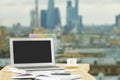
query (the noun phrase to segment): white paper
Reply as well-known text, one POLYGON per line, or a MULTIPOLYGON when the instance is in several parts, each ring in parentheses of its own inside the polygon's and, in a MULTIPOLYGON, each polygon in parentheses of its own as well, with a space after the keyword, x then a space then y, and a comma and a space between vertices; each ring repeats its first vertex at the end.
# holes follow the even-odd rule
POLYGON ((46 77, 42 76, 44 77, 40 76, 35 79, 40 80, 75 80, 80 79, 80 76, 78 75, 53 75, 46 77))
POLYGON ((36 80, 62 80, 58 78, 46 77, 40 77, 42 76, 38 77, 37 76, 36 80))
POLYGON ((34 71, 29 74, 31 74, 35 76, 41 75, 50 76, 53 71, 34 71))
POLYGON ((26 76, 16 75, 18 76, 13 76, 10 78, 16 79, 14 78, 20 79, 27 78, 25 79, 30 78, 36 78, 36 76, 26 76))
POLYGON ((28 74, 22 74, 15 76, 11 77, 14 78, 21 78, 19 79, 24 78, 34 78, 38 80, 75 80, 73 79, 77 80, 75 79, 80 79, 80 76, 78 75, 52 75, 52 73, 53 73, 57 72, 55 73, 63 72, 65 71, 34 71, 28 74))
POLYGON ((26 74, 27 72, 27 71, 20 69, 14 68, 10 68, 8 71, 16 73, 26 74))

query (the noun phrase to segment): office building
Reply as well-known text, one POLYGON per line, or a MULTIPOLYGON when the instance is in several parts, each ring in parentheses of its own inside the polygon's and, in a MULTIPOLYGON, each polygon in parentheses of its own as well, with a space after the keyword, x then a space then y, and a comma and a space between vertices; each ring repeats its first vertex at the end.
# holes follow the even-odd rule
POLYGON ((40 23, 41 23, 41 27, 46 28, 47 28, 47 24, 46 26, 47 22, 47 11, 45 10, 41 10, 41 13, 40 20, 41 18, 40 23))
POLYGON ((78 33, 82 31, 82 16, 79 16, 78 14, 79 0, 75 0, 75 5, 73 8, 72 3, 72 2, 73 1, 69 0, 67 2, 67 10, 66 8, 67 12, 66 10, 66 15, 67 29, 66 27, 67 32, 71 32, 71 30, 75 27, 73 26, 77 26, 78 32, 77 30, 78 33), (80 31, 80 29, 81 29, 81 30, 80 31))
POLYGON ((83 24, 82 20, 82 16, 79 16, 78 19, 78 33, 82 32, 83 28, 83 25, 82 22, 83 24))
POLYGON ((32 27, 36 26, 35 25, 35 11, 33 9, 30 13, 30 18, 31 16, 30 20, 31 18, 30 25, 32 27))
POLYGON ((59 25, 61 25, 61 21, 59 8, 55 8, 55 27, 59 25))
POLYGON ((116 16, 116 22, 115 20, 116 24, 115 22, 116 27, 120 28, 120 14, 116 16))
POLYGON ((47 29, 50 29, 48 30, 53 31, 55 27, 55 13, 54 4, 54 0, 48 0, 48 4, 47 17, 47 29))
POLYGON ((72 5, 72 4, 71 0, 70 0, 68 1, 67 2, 67 7, 71 7, 72 5))
MULTIPOLYGON (((48 9, 46 10, 41 10, 41 12, 38 16, 38 4, 37 2, 36 4, 35 10, 32 10, 30 14, 31 18, 31 20, 30 25, 35 27, 40 28, 40 26, 44 28, 49 30, 49 31, 53 32, 53 30, 54 30, 56 26, 61 26, 61 21, 59 8, 55 8, 54 5, 54 0, 48 0, 48 9)), ((38 1, 36 0, 36 2, 38 1)))
POLYGON ((75 7, 72 6, 72 4, 71 0, 68 0, 67 3, 67 13, 66 11, 67 15, 67 22, 70 23, 74 20, 76 20, 78 17, 78 0, 75 0, 75 7))
POLYGON ((75 0, 75 18, 79 17, 78 16, 78 10, 79 4, 79 0, 75 0))
POLYGON ((71 19, 71 15, 72 9, 71 10, 72 6, 72 5, 71 1, 67 1, 67 7, 66 16, 67 26, 69 24, 71 19))
POLYGON ((68 0, 67 3, 67 7, 66 11, 67 9, 66 14, 66 19, 67 25, 66 32, 69 32, 72 28, 72 21, 74 17, 74 7, 73 9, 71 0, 68 0))

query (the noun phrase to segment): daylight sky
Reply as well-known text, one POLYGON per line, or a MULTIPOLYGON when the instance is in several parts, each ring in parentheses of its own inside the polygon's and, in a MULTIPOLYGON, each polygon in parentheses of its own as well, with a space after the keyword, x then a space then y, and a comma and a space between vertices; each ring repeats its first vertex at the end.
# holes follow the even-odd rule
MULTIPOLYGON (((83 24, 86 25, 91 25, 96 24, 100 25, 105 24, 114 24, 115 22, 115 16, 119 14, 120 14, 120 0, 79 0, 79 15, 82 15, 83 17, 83 24)), ((17 23, 18 22, 19 22, 23 25, 29 26, 30 24, 30 11, 35 8, 35 0, 0 0, 0 25, 10 26, 17 23)), ((63 26, 66 22, 66 10, 67 0, 55 0, 55 7, 59 7, 60 9, 60 11, 62 23, 63 26)), ((47 9, 48 4, 48 0, 39 0, 39 7, 40 11, 42 9, 47 9)), ((72 0, 73 2, 73 7, 74 5, 74 0, 72 0)))

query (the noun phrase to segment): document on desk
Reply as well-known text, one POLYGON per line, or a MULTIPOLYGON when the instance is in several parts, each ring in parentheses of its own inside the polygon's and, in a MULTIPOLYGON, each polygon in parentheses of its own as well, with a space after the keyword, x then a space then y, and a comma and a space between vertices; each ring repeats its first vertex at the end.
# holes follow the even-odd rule
POLYGON ((40 76, 35 79, 37 80, 79 80, 77 79, 81 80, 81 77, 77 75, 51 75, 53 76, 44 77, 40 77, 40 76))
POLYGON ((20 69, 15 68, 11 68, 7 71, 10 72, 17 73, 26 74, 27 72, 27 71, 20 69))
POLYGON ((20 79, 21 80, 25 79, 26 80, 28 79, 31 80, 36 78, 36 76, 29 74, 17 74, 19 75, 12 76, 11 79, 12 80, 20 79))
POLYGON ((11 80, 78 80, 79 79, 80 80, 82 78, 78 75, 77 75, 65 74, 67 75, 61 74, 53 75, 53 73, 52 75, 53 71, 36 71, 32 72, 28 74, 21 74, 14 76, 12 76, 11 80))

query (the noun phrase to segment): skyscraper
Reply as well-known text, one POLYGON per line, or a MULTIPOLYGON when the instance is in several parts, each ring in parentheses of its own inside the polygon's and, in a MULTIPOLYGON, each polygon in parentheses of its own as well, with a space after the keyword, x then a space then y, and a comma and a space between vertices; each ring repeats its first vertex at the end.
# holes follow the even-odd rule
POLYGON ((79 33, 81 30, 79 30, 83 28, 81 28, 82 26, 82 16, 79 16, 78 14, 79 0, 75 0, 75 5, 73 8, 71 0, 68 0, 67 3, 67 12, 66 10, 67 16, 66 14, 67 18, 66 16, 67 28, 66 27, 68 33, 69 32, 77 25, 77 29, 79 33))
POLYGON ((39 33, 40 31, 40 23, 39 18, 39 14, 38 9, 39 11, 38 6, 38 0, 35 0, 35 24, 32 30, 34 34, 35 33, 39 33))
POLYGON ((31 21, 30 22, 30 26, 33 27, 35 26, 35 11, 33 9, 30 13, 31 21))
POLYGON ((40 19, 41 19, 40 22, 41 23, 41 27, 46 28, 47 28, 46 23, 47 25, 47 11, 45 10, 41 10, 41 14, 40 19))
MULTIPOLYGON (((74 25, 74 20, 75 22, 78 17, 77 16, 77 12, 76 14, 77 10, 76 7, 77 9, 76 5, 76 1, 75 3, 75 7, 72 6, 72 2, 73 1, 69 0, 67 2, 67 13, 66 11, 67 15, 66 13, 67 18, 66 16, 67 25, 68 29, 67 27, 67 32, 71 31, 72 30, 74 25)), ((77 3, 77 5, 78 5, 78 4, 77 3)))
POLYGON ((51 32, 55 27, 55 13, 54 4, 54 0, 48 0, 48 4, 47 17, 47 27, 51 32))
POLYGON ((73 18, 74 12, 73 10, 75 9, 72 7, 72 3, 71 0, 68 0, 67 2, 67 6, 66 17, 67 25, 69 25, 73 22, 71 22, 73 18))
POLYGON ((79 4, 79 0, 75 0, 75 16, 77 19, 78 15, 78 9, 79 5, 77 4, 79 4))
POLYGON ((116 18, 115 25, 120 28, 120 14, 116 16, 116 18))
POLYGON ((79 16, 78 19, 79 24, 78 25, 78 33, 82 31, 83 29, 82 17, 83 16, 79 16))
POLYGON ((69 1, 67 1, 67 7, 71 7, 72 5, 71 0, 69 1))
POLYGON ((30 24, 32 28, 31 28, 33 32, 36 32, 34 33, 39 32, 40 28, 39 13, 38 10, 38 0, 35 0, 35 9, 30 12, 31 20, 30 24))
POLYGON ((59 8, 55 8, 55 26, 60 25, 61 25, 61 20, 60 15, 59 8))
POLYGON ((70 22, 70 19, 72 22, 73 19, 77 19, 78 17, 78 10, 79 4, 78 6, 79 2, 78 0, 75 0, 75 7, 72 6, 72 2, 73 1, 69 0, 67 2, 67 18, 70 22))
POLYGON ((39 20, 38 9, 38 0, 35 0, 35 27, 39 28, 40 26, 39 20))

